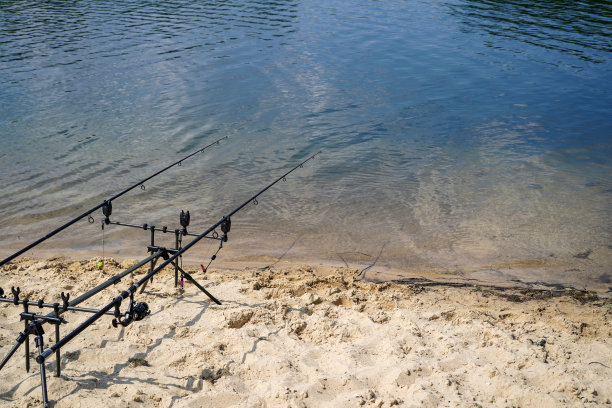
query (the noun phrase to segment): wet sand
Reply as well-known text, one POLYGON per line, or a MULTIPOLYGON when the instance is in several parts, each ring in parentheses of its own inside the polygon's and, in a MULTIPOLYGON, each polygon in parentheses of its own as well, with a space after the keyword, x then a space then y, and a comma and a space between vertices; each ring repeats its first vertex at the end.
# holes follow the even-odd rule
MULTIPOLYGON (((612 302, 583 291, 548 288, 491 286, 421 276, 388 283, 364 282, 362 273, 355 269, 280 263, 270 267, 246 263, 239 267, 210 270, 204 277, 199 267, 186 269, 224 304, 216 305, 188 281, 183 291, 174 287, 173 272, 163 270, 136 300, 148 302, 152 315, 125 328, 113 328, 110 315, 99 320, 62 349, 62 377, 54 378, 55 358, 48 359, 48 395, 57 407, 102 406, 198 407, 202 406, 289 407, 418 407, 457 406, 528 407, 607 406, 612 402, 612 302)), ((108 261, 104 270, 98 270, 96 258, 84 261, 23 259, 1 268, 0 283, 6 293, 13 286, 21 286, 21 298, 59 302, 61 292, 70 292, 72 299, 134 263, 108 261)), ((42 402, 38 366, 32 359, 32 369, 26 374, 22 347, 0 373, 0 405, 11 407, 39 406, 42 402)), ((0 353, 7 354, 23 326, 18 317, 23 308, 4 303, 0 305, 0 353)), ((91 308, 104 305, 146 272, 144 268, 82 304, 91 308)), ((68 312, 61 330, 64 335, 89 316, 68 312)), ((45 344, 54 344, 53 327, 46 325, 45 344)))

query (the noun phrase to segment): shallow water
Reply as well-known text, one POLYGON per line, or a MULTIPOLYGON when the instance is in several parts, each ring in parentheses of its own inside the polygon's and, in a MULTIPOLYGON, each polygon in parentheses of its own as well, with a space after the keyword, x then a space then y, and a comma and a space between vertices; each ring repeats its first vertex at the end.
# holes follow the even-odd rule
MULTIPOLYGON (((612 87, 612 6, 605 2, 397 1, 362 1, 190 2, 181 0, 149 2, 46 1, 0 1, 0 247, 6 255, 130 184, 218 138, 229 135, 229 140, 146 183, 146 191, 138 189, 113 203, 115 220, 176 227, 180 209, 192 210, 192 231, 204 229, 282 172, 317 150, 323 154, 235 217, 226 259, 260 256, 306 259, 367 269, 371 277, 385 271, 441 271, 486 279, 542 280, 603 287, 612 286, 612 87)), ((34 251, 102 253, 101 213, 91 226, 84 220, 34 251)), ((104 255, 141 256, 149 233, 114 228, 106 229, 104 255)), ((192 252, 194 259, 207 256, 214 248, 206 242, 192 252)))

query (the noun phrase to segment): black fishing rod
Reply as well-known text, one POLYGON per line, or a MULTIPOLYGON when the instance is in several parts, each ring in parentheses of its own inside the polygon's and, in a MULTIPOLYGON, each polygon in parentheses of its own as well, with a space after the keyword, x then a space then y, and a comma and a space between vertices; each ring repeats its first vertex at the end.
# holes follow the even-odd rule
MULTIPOLYGON (((67 311, 71 311, 93 313, 98 313, 97 309, 77 307, 76 306, 108 287, 118 283, 123 278, 154 259, 162 256, 163 251, 156 251, 156 252, 124 271, 112 277, 73 300, 69 301, 69 294, 62 293, 62 297, 63 305, 56 303, 46 303, 41 300, 37 302, 30 301, 27 299, 19 299, 20 288, 12 288, 13 300, 4 296, 4 291, 0 289, 0 302, 11 303, 15 305, 23 305, 26 314, 28 311, 28 306, 37 306, 40 308, 53 308, 54 312, 45 316, 37 315, 34 316, 40 325, 50 322, 54 322, 50 319, 59 318, 61 314, 67 311)), ((0 371, 2 369, 22 343, 26 343, 26 368, 29 372, 29 344, 27 338, 28 334, 24 333, 20 335, 16 344, 0 363, 0 371)), ((59 378, 60 366, 60 357, 57 353, 57 375, 59 378)), ((56 324, 56 341, 59 341, 59 326, 56 324)))
POLYGON ((171 168, 177 165, 181 165, 182 162, 203 151, 227 138, 229 136, 225 136, 194 152, 171 164, 157 172, 127 188, 109 199, 94 207, 54 230, 43 237, 11 255, 0 262, 0 267, 7 263, 51 237, 55 235, 68 227, 99 209, 103 207, 104 215, 107 215, 106 212, 111 202, 135 188, 139 186, 143 186, 145 182, 153 178, 171 168))
MULTIPOLYGON (((290 174, 297 169, 302 167, 307 162, 314 159, 319 152, 314 154, 299 164, 288 171, 237 207, 187 244, 179 250, 173 251, 172 256, 168 253, 162 255, 164 262, 126 290, 75 329, 53 345, 39 354, 35 359, 39 364, 44 365, 45 360, 53 353, 60 349, 75 337, 100 318, 105 315, 114 307, 117 312, 123 300, 130 297, 130 309, 132 309, 134 294, 138 288, 147 282, 165 267, 173 262, 184 253, 199 241, 215 230, 220 226, 223 233, 224 233, 222 242, 227 241, 227 234, 230 230, 231 226, 231 217, 251 202, 257 203, 257 198, 273 186, 282 180, 286 182, 286 176, 290 174)), ((131 323, 130 318, 125 325, 131 323)), ((137 318, 134 320, 141 320, 137 318)))

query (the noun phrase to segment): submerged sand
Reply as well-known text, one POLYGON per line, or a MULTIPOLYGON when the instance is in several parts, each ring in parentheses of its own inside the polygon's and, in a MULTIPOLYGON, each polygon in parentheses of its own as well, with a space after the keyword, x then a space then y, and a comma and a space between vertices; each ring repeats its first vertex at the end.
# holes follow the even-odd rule
MULTIPOLYGON (((216 305, 188 281, 183 291, 174 287, 174 273, 162 271, 136 300, 148 302, 152 315, 125 328, 113 328, 110 316, 101 319, 62 348, 62 377, 54 377, 55 358, 47 360, 49 397, 57 407, 128 406, 175 407, 227 406, 262 407, 435 407, 439 406, 486 407, 574 407, 611 405, 612 397, 612 310, 607 299, 599 300, 585 292, 496 288, 479 285, 454 285, 415 279, 397 283, 364 282, 357 270, 290 265, 270 268, 248 267, 210 271, 205 276, 195 268, 188 269, 223 305, 216 305)), ((10 294, 10 286, 21 286, 21 298, 59 302, 61 292, 70 292, 72 299, 132 264, 108 261, 104 270, 97 270, 97 261, 39 260, 25 259, 1 268, 0 286, 10 294)), ((42 401, 38 365, 32 360, 32 369, 26 374, 22 347, 0 373, 0 405, 11 407, 40 406, 42 401)), ((6 355, 23 326, 18 317, 23 308, 4 303, 0 305, 0 353, 6 355)), ((145 273, 144 268, 83 304, 89 307, 101 307, 145 273)), ((67 312, 61 334, 66 334, 90 315, 67 312)), ((45 344, 54 344, 53 327, 46 325, 45 344)), ((32 339, 31 355, 36 356, 32 339)))

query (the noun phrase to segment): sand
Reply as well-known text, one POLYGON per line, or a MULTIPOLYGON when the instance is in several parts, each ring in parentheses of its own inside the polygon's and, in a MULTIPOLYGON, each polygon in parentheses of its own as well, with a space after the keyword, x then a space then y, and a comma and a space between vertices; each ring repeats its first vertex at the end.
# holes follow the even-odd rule
MULTIPOLYGON (((612 301, 576 291, 558 293, 496 288, 479 285, 453 285, 416 279, 401 283, 375 283, 363 281, 357 270, 284 264, 270 268, 246 267, 210 271, 204 276, 195 268, 187 269, 224 304, 219 306, 187 281, 184 290, 174 288, 172 271, 162 271, 136 300, 148 302, 152 315, 125 328, 113 328, 110 317, 104 317, 62 348, 62 376, 54 377, 55 358, 47 362, 49 397, 56 407, 205 407, 393 407, 573 407, 612 406, 612 301)), ((73 298, 132 264, 109 261, 102 272, 96 268, 97 259, 84 261, 22 259, 1 269, 0 286, 10 294, 10 286, 21 286, 21 297, 51 302, 60 301, 60 292, 69 292, 73 298)), ((0 405, 11 407, 41 406, 39 366, 32 360, 31 372, 26 374, 22 347, 0 373, 0 405)), ((0 305, 0 353, 7 354, 23 326, 18 317, 23 308, 4 303, 0 305)), ((144 273, 144 269, 86 302, 84 306, 101 307, 144 273)), ((64 335, 90 315, 67 312, 61 330, 64 335)), ((54 329, 47 324, 44 338, 47 345, 54 344, 54 329)))

